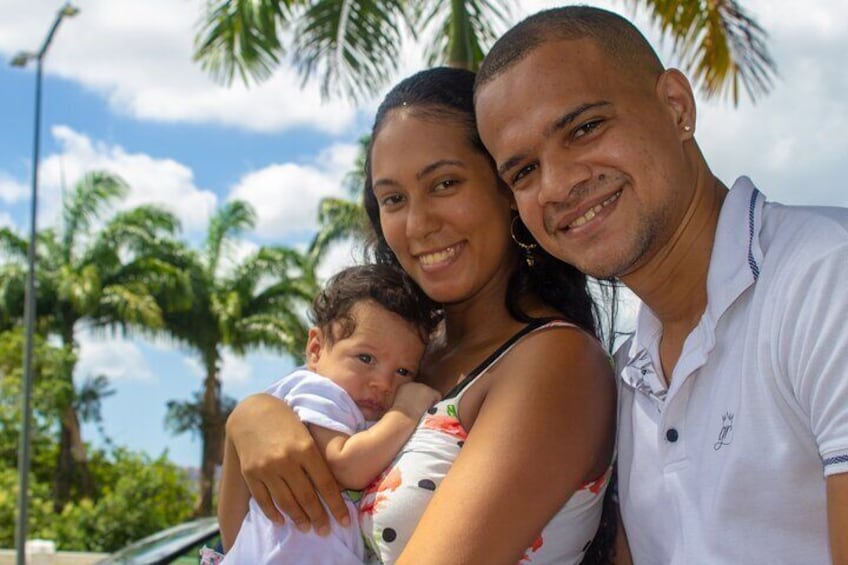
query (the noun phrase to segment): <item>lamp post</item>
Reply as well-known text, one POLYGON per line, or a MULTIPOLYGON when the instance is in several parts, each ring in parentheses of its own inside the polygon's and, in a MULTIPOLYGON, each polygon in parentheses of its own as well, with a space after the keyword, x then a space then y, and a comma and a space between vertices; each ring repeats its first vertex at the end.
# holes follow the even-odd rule
POLYGON ((16 565, 25 565, 25 548, 28 520, 28 513, 31 425, 33 375, 32 371, 33 339, 36 306, 35 285, 36 241, 37 226, 36 224, 40 136, 42 71, 43 61, 52 40, 60 24, 65 17, 73 17, 80 11, 69 3, 60 8, 50 29, 38 53, 24 52, 18 53, 10 62, 12 66, 24 67, 32 60, 36 61, 35 107, 30 220, 30 230, 28 252, 28 270, 24 310, 25 338, 22 424, 19 443, 19 484, 18 515, 16 525, 16 565))

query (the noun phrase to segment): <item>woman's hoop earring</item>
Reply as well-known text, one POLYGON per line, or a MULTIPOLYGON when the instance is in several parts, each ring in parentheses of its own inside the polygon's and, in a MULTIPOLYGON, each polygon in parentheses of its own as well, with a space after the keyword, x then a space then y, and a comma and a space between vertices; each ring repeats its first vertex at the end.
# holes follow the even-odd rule
MULTIPOLYGON (((521 241, 517 238, 515 230, 516 226, 516 222, 520 222, 520 216, 515 215, 512 221, 510 231, 512 239, 521 249, 524 256, 524 259, 528 267, 533 267, 535 264, 535 258, 533 252, 539 245, 531 239, 532 243, 526 243, 521 241)), ((522 222, 522 226, 526 232, 526 227, 522 222)))

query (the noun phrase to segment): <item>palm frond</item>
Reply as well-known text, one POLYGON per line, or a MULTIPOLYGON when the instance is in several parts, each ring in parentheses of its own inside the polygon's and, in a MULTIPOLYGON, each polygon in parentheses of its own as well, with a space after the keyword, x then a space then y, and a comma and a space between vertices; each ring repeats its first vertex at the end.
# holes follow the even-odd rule
POLYGON ((119 176, 103 171, 95 171, 87 174, 80 180, 66 196, 63 202, 62 227, 62 245, 64 262, 70 262, 73 252, 74 245, 78 237, 87 233, 93 221, 99 218, 106 208, 116 200, 124 198, 129 191, 129 187, 119 176))
POLYGON ((644 4, 659 27, 672 38, 675 56, 680 60, 685 71, 691 75, 695 84, 707 98, 728 96, 735 106, 739 101, 740 83, 753 102, 770 91, 776 72, 776 65, 766 46, 767 33, 740 5, 736 0, 702 0, 694 2, 685 2, 681 0, 645 0, 638 3, 644 4))
POLYGON ((238 235, 244 231, 251 228, 255 225, 256 217, 255 211, 249 203, 239 200, 233 200, 220 207, 210 220, 205 248, 206 256, 206 269, 213 277, 217 270, 223 249, 228 239, 238 235))
POLYGON ((500 34, 508 28, 512 20, 515 3, 510 0, 453 0, 449 2, 424 2, 418 0, 414 14, 421 27, 436 25, 436 34, 428 43, 428 47, 425 54, 428 66, 446 65, 476 71, 485 54, 500 34))
POLYGON ((98 305, 98 311, 93 314, 92 319, 95 325, 119 326, 126 331, 129 326, 135 325, 148 328, 160 328, 163 324, 162 310, 144 284, 140 283, 131 283, 123 285, 110 285, 103 288, 102 297, 98 305))
POLYGON ((237 73, 246 85, 251 79, 257 82, 267 79, 285 54, 285 48, 279 38, 279 34, 289 21, 292 7, 303 2, 295 0, 219 0, 208 1, 195 36, 194 60, 200 62, 202 68, 211 74, 216 81, 229 86, 237 73))
POLYGON ((337 198, 328 197, 321 200, 318 214, 320 227, 309 246, 308 254, 313 263, 317 265, 331 245, 336 242, 351 237, 363 241, 368 230, 368 220, 364 208, 361 203, 337 198))
POLYGON ((28 249, 28 241, 22 237, 18 236, 14 231, 6 227, 0 227, 0 252, 12 258, 23 259, 27 257, 28 249))
POLYGON ((403 31, 412 27, 406 25, 405 1, 401 0, 315 0, 296 22, 292 50, 293 62, 304 82, 312 76, 319 77, 322 96, 326 98, 336 94, 345 94, 354 100, 361 101, 376 94, 388 81, 398 68, 403 31))

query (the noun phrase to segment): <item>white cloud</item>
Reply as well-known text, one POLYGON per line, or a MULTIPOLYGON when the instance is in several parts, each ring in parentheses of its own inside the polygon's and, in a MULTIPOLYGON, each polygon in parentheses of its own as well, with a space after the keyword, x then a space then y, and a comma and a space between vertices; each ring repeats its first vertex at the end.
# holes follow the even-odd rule
POLYGON ((76 369, 75 377, 84 379, 90 376, 104 375, 113 380, 131 380, 154 381, 155 377, 140 348, 131 341, 119 337, 94 336, 86 332, 78 332, 77 337, 79 344, 79 359, 76 369))
MULTIPOLYGON (((252 365, 243 357, 237 356, 227 349, 224 349, 221 355, 220 370, 220 380, 224 385, 243 384, 249 381, 252 376, 252 365)), ((199 361, 194 357, 187 356, 182 358, 185 366, 189 368, 191 374, 201 380, 205 377, 205 370, 199 361)))
POLYGON ((18 202, 28 197, 30 190, 28 186, 23 183, 19 182, 0 171, 0 200, 10 204, 18 202))
POLYGON ((305 164, 295 163, 276 164, 245 174, 230 193, 229 198, 246 200, 255 207, 258 217, 256 233, 265 239, 291 238, 300 239, 314 234, 317 224, 317 214, 319 201, 325 197, 347 197, 342 182, 345 174, 353 168, 358 146, 352 144, 337 144, 331 146, 315 157, 314 162, 305 164))
MULTIPOLYGON (((280 131, 304 125, 327 132, 339 132, 351 124, 356 110, 344 101, 321 102, 317 84, 309 83, 303 90, 293 70, 284 65, 269 81, 247 88, 237 81, 231 89, 215 84, 192 59, 192 42, 203 1, 199 0, 175 2, 171 0, 89 0, 79 3, 81 11, 77 17, 64 21, 53 42, 46 71, 80 83, 104 96, 115 111, 138 119, 183 123, 214 123, 255 131, 280 131)), ((37 50, 61 2, 21 2, 17 0, 0 0, 0 52, 8 58, 18 50, 37 50)))
POLYGON ((0 212, 0 226, 8 227, 16 230, 17 226, 13 218, 8 213, 4 212, 0 212))
POLYGON ((179 217, 188 232, 203 230, 217 202, 216 194, 195 186, 192 169, 174 160, 156 158, 144 153, 130 153, 120 146, 94 140, 65 126, 54 126, 50 131, 61 147, 60 152, 46 157, 40 166, 40 201, 43 205, 42 211, 48 222, 57 217, 62 186, 73 186, 85 173, 95 170, 106 170, 122 177, 130 186, 130 193, 121 206, 127 208, 146 203, 154 203, 169 209, 179 217))
POLYGON ((330 277, 344 268, 362 263, 363 251, 362 244, 356 241, 350 239, 346 239, 337 243, 330 247, 317 269, 317 275, 320 281, 325 281, 330 277))

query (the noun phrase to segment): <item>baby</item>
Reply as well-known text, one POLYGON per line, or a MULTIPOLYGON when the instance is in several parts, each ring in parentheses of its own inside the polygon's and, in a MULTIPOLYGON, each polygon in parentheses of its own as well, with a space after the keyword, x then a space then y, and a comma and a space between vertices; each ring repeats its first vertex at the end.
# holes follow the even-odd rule
MULTIPOLYGON (((266 392, 284 400, 307 426, 339 483, 348 490, 363 490, 392 460, 411 434, 422 414, 439 399, 439 392, 414 381, 427 338, 434 325, 433 305, 404 273, 388 266, 367 265, 348 268, 335 275, 314 301, 306 350, 306 365, 277 381, 266 392)), ((224 557, 223 563, 242 564, 361 564, 365 559, 365 549, 356 519, 357 513, 350 495, 346 498, 353 521, 349 528, 333 522, 330 535, 326 537, 301 532, 287 522, 282 525, 271 522, 252 498, 233 545, 224 557)), ((224 469, 221 485, 221 499, 238 489, 244 489, 238 470, 224 469)), ((223 530, 226 521, 238 518, 220 516, 223 530)))

